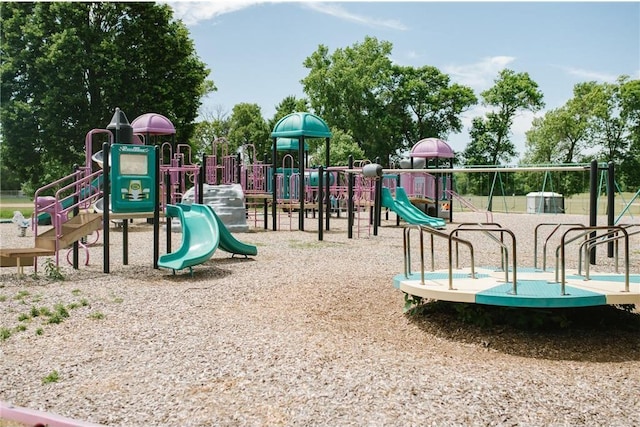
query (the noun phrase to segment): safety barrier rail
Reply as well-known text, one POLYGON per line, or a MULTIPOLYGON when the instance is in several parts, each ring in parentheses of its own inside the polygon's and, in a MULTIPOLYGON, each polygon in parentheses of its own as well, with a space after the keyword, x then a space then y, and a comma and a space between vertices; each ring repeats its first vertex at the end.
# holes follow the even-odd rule
MULTIPOLYGON (((517 252, 515 235, 511 230, 504 228, 500 225, 488 227, 481 223, 470 225, 461 225, 451 232, 451 234, 463 231, 481 232, 486 235, 499 244, 502 250, 501 257, 505 274, 505 283, 509 283, 508 248, 503 239, 503 233, 506 233, 511 236, 512 242, 512 254, 513 284, 511 293, 517 296, 517 252), (500 233, 500 239, 493 235, 494 231, 500 233)), ((451 262, 450 264, 449 270, 450 280, 450 289, 453 289, 452 284, 452 273, 451 262)), ((452 241, 450 238, 449 243, 449 256, 451 259, 452 251, 452 241)))
POLYGON ((63 234, 62 226, 76 211, 90 208, 96 201, 102 197, 102 191, 101 186, 96 187, 93 183, 100 183, 103 178, 103 169, 87 175, 87 168, 78 168, 75 172, 40 188, 34 193, 35 207, 32 217, 32 227, 34 234, 38 237, 38 225, 40 215, 46 213, 50 215, 55 237, 56 266, 59 261, 58 252, 61 248, 59 242, 63 234), (50 193, 55 190, 54 196, 43 196, 43 194, 50 193))

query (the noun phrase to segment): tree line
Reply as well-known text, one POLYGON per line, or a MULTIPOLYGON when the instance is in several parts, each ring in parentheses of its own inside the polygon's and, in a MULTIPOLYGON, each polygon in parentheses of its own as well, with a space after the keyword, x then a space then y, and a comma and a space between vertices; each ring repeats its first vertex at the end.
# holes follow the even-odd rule
MULTIPOLYGON (((622 75, 615 83, 586 82, 575 85, 572 98, 563 106, 535 119, 526 135, 526 153, 516 153, 511 130, 515 117, 524 111, 539 112, 545 107, 542 91, 528 73, 504 69, 496 77, 491 88, 476 95, 472 88, 452 82, 450 77, 433 66, 414 67, 397 65, 391 59, 392 43, 371 37, 331 52, 322 44, 302 62, 309 73, 300 81, 305 97, 284 96, 271 119, 264 119, 259 105, 251 103, 236 104, 229 113, 219 106, 212 112, 200 111, 201 120, 196 122, 202 98, 216 89, 205 64, 198 57, 185 26, 174 18, 167 4, 139 3, 3 3, 0 8, 3 24, 0 44, 2 83, 0 95, 2 186, 13 183, 32 193, 38 186, 68 174, 73 164, 83 162, 85 133, 92 128, 105 127, 117 106, 132 117, 151 111, 166 115, 176 126, 178 141, 189 142, 197 153, 207 153, 216 137, 225 136, 231 153, 244 144, 254 144, 259 160, 268 161, 272 142, 269 135, 278 120, 295 111, 311 111, 326 120, 334 135, 331 144, 331 165, 344 165, 348 156, 377 160, 388 167, 420 140, 427 137, 446 138, 463 130, 462 115, 478 103, 488 108, 486 115, 473 118, 467 147, 455 156, 457 165, 499 165, 511 162, 520 155, 524 164, 584 163, 594 159, 615 162, 618 169, 617 180, 625 190, 640 188, 640 81, 622 75)), ((466 192, 480 194, 486 191, 487 178, 475 175, 462 178, 466 192)), ((570 193, 580 191, 582 179, 567 172, 558 181, 558 189, 570 193)), ((312 164, 323 164, 322 141, 310 141, 312 164)), ((520 188, 535 187, 535 178, 524 174, 511 181, 522 181, 520 188)))

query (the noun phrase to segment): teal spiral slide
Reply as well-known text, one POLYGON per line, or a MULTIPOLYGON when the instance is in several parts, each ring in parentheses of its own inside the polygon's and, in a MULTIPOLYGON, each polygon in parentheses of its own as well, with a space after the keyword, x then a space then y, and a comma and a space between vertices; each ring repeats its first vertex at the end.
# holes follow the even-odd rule
POLYGON ((257 247, 240 242, 232 235, 210 206, 201 204, 179 204, 166 206, 166 216, 170 218, 175 217, 179 218, 182 226, 182 240, 181 245, 176 251, 160 256, 158 260, 158 266, 176 271, 189 268, 191 273, 193 266, 206 262, 214 253, 218 247, 227 252, 240 255, 257 255, 257 247))

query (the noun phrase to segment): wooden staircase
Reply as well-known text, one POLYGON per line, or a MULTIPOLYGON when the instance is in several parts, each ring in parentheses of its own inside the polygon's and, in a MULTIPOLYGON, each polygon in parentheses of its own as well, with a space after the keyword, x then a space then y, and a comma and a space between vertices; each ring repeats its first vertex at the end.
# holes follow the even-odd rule
MULTIPOLYGON (((14 266, 18 268, 18 277, 22 276, 24 266, 33 266, 37 257, 55 255, 56 251, 56 228, 54 227, 35 237, 35 247, 31 248, 0 248, 0 267, 12 267, 14 266)), ((64 249, 70 246, 75 242, 97 230, 102 229, 102 215, 97 213, 91 213, 85 212, 73 217, 61 225, 61 235, 57 237, 58 243, 58 250, 64 249)))

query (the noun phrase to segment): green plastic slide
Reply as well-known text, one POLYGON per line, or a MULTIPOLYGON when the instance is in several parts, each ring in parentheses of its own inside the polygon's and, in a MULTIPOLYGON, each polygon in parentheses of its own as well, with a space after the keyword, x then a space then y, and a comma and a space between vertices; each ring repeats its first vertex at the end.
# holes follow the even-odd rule
POLYGON ((202 204, 179 204, 166 206, 166 216, 170 218, 175 217, 179 218, 182 226, 182 240, 180 248, 174 252, 160 256, 158 262, 159 267, 168 268, 174 271, 189 268, 191 272, 193 266, 206 262, 218 248, 235 255, 257 255, 257 247, 238 241, 231 233, 210 206, 202 204))
POLYGON ((440 218, 435 218, 426 214, 412 204, 409 199, 403 187, 396 187, 396 198, 395 201, 390 191, 387 187, 382 187, 382 206, 389 209, 398 215, 409 224, 425 225, 434 228, 444 228, 446 224, 444 220, 440 218))
POLYGON ((166 216, 170 218, 175 217, 179 218, 182 226, 182 240, 180 248, 174 252, 162 255, 158 260, 158 266, 170 269, 174 271, 189 268, 191 272, 193 266, 206 262, 213 254, 218 247, 220 234, 217 222, 214 217, 211 209, 207 205, 195 204, 188 205, 178 203, 177 205, 166 205, 166 216))
POLYGON ((238 241, 226 227, 222 221, 212 208, 207 205, 207 206, 211 211, 218 225, 220 235, 219 248, 226 252, 236 255, 253 256, 257 255, 257 246, 251 245, 238 241))

